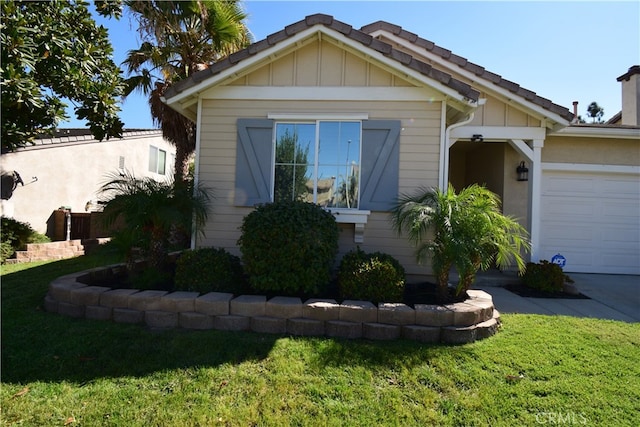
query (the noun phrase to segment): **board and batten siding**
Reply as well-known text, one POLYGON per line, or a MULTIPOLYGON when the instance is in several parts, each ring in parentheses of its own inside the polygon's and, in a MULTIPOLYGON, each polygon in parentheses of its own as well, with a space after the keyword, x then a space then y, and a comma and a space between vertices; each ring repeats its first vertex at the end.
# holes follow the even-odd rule
MULTIPOLYGON (((269 113, 367 113, 370 120, 401 120, 400 143, 399 194, 412 193, 421 187, 435 187, 438 183, 441 102, 413 102, 313 101, 202 100, 201 136, 199 158, 199 181, 214 190, 214 198, 212 213, 205 228, 205 238, 199 237, 197 247, 215 246, 224 248, 239 256, 237 244, 243 217, 251 212, 251 208, 235 206, 235 178, 237 134, 236 123, 238 118, 266 118, 269 113)), ((371 212, 364 233, 364 243, 358 244, 364 251, 382 251, 392 255, 400 261, 410 275, 423 275, 428 273, 427 267, 416 265, 413 249, 404 237, 398 237, 391 227, 390 218, 388 212, 371 212)), ((353 224, 341 224, 340 256, 355 247, 353 224)))

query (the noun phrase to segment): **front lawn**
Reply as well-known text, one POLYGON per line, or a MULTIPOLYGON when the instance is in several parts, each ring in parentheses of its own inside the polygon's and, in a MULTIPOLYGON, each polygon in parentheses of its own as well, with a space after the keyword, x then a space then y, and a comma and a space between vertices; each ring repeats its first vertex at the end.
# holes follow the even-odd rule
POLYGON ((74 319, 44 312, 41 308, 49 281, 58 276, 116 261, 103 254, 56 262, 2 266, 2 350, 1 425, 169 426, 250 425, 439 425, 490 426, 539 425, 638 425, 640 393, 640 325, 612 321, 554 316, 502 314, 503 328, 496 336, 476 343, 458 346, 426 345, 410 341, 378 342, 280 336, 216 331, 151 330, 143 326, 74 319))

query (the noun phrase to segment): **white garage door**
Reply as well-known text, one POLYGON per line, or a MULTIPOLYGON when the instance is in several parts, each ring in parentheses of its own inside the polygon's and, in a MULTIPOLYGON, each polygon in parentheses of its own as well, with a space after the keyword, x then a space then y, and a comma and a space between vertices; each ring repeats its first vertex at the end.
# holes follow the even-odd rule
POLYGON ((556 254, 560 254, 566 258, 565 272, 602 273, 615 274, 640 274, 640 178, 639 174, 553 171, 543 171, 542 190, 540 253, 542 259, 551 260, 556 254))

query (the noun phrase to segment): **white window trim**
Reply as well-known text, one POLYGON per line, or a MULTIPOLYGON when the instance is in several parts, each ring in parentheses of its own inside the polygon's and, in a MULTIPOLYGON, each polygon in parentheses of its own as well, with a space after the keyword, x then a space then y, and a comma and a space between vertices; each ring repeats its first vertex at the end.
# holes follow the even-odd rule
POLYGON ((315 121, 330 120, 345 121, 364 120, 368 120, 369 116, 368 113, 295 113, 268 113, 267 118, 275 120, 302 120, 315 121))

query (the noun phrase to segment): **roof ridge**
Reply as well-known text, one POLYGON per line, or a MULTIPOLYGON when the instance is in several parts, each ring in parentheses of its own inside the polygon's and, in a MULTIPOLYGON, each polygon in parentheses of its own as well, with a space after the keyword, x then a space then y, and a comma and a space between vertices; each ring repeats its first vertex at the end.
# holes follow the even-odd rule
POLYGON ((428 51, 461 68, 510 92, 520 96, 533 103, 540 106, 545 109, 554 113, 569 121, 573 120, 574 116, 572 112, 567 108, 555 103, 548 99, 543 97, 528 89, 522 87, 518 84, 506 79, 500 75, 489 71, 481 66, 469 61, 468 59, 455 54, 451 51, 441 47, 432 42, 404 29, 400 26, 381 20, 362 26, 361 31, 367 34, 370 34, 378 30, 387 31, 411 43, 428 51))
POLYGON ((212 64, 207 68, 195 73, 190 77, 174 84, 165 91, 165 98, 170 98, 235 65, 241 61, 276 45, 280 42, 316 25, 322 25, 340 33, 346 37, 374 50, 391 59, 432 79, 457 92, 464 97, 473 101, 478 102, 480 93, 470 85, 453 77, 448 73, 438 70, 408 54, 397 49, 388 44, 374 38, 368 34, 334 18, 334 16, 318 13, 307 16, 303 19, 287 26, 283 29, 269 35, 265 38, 212 64))

